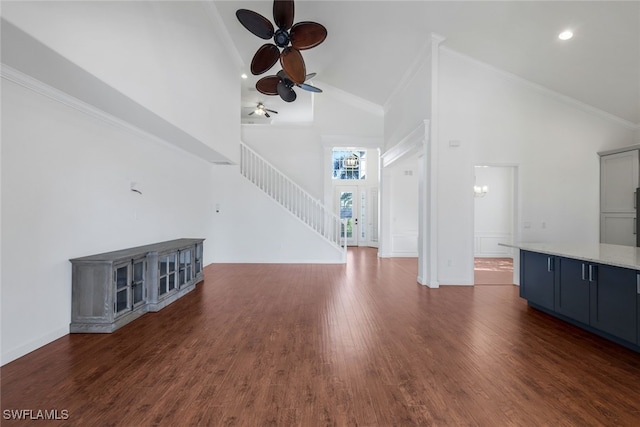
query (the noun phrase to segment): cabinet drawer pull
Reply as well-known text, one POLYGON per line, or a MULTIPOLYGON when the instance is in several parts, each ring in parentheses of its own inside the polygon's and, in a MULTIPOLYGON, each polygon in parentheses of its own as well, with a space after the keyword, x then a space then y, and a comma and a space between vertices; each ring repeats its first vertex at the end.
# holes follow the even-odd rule
POLYGON ((584 263, 582 263, 582 279, 583 281, 586 280, 586 264, 584 263))
POLYGON ((596 280, 595 278, 596 272, 596 266, 592 265, 589 265, 589 281, 592 282, 596 280))
POLYGON ((551 255, 550 257, 549 255, 547 264, 548 272, 552 272, 553 270, 553 261, 551 255))
POLYGON ((637 294, 639 294, 640 296, 640 273, 637 273, 637 294))

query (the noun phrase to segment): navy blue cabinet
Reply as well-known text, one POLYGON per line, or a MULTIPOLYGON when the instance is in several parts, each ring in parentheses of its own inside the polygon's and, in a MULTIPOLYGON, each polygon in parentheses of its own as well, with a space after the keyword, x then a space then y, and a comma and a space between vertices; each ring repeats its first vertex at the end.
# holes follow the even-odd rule
POLYGON ((596 273, 597 279, 591 282, 590 297, 590 325, 595 328, 614 336, 633 343, 638 343, 637 302, 638 271, 606 265, 598 265, 596 273))
POLYGON ((589 324, 590 298, 590 279, 596 278, 593 274, 595 266, 579 260, 557 257, 558 279, 555 288, 555 311, 570 318, 586 324, 589 324))
POLYGON ((523 250, 520 251, 520 296, 528 301, 530 305, 603 336, 640 351, 640 271, 636 270, 523 250))
POLYGON ((555 263, 556 257, 539 253, 526 251, 521 251, 520 273, 521 279, 520 296, 530 302, 534 304, 550 310, 554 310, 555 263))

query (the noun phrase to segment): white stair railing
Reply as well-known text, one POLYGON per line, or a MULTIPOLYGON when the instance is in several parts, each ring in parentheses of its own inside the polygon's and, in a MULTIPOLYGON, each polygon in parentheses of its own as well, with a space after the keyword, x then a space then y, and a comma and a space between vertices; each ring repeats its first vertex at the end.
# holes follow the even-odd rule
POLYGON ((277 169, 265 159, 246 145, 241 143, 240 173, 261 189, 268 195, 308 226, 328 241, 335 247, 343 252, 343 259, 346 260, 346 226, 337 215, 329 210, 319 201, 315 199, 307 192, 277 169))

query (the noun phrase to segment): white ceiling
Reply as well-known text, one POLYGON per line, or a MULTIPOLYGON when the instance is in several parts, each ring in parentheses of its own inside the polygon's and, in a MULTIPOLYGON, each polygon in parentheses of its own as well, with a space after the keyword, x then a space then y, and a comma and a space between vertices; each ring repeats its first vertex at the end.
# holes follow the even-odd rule
MULTIPOLYGON (((324 43, 303 53, 308 72, 317 72, 317 87, 326 84, 381 106, 385 104, 404 75, 424 49, 432 32, 444 37, 443 46, 461 53, 599 109, 632 123, 640 124, 640 1, 533 1, 470 1, 338 1, 296 0, 295 22, 307 20, 321 23, 328 29, 328 37, 324 43), (556 36, 566 28, 572 29, 575 35, 573 39, 562 43, 556 36)), ((250 75, 249 65, 256 50, 265 42, 247 31, 236 19, 235 12, 239 7, 256 11, 273 22, 272 1, 249 1, 236 0, 214 2, 250 77, 244 81, 242 100, 245 109, 262 100, 268 108, 281 111, 277 118, 288 121, 294 114, 298 122, 312 120, 312 97, 299 89, 295 90, 301 98, 288 106, 277 97, 264 96, 252 89, 258 78, 250 75)), ((277 64, 267 75, 276 73, 280 68, 277 64)))

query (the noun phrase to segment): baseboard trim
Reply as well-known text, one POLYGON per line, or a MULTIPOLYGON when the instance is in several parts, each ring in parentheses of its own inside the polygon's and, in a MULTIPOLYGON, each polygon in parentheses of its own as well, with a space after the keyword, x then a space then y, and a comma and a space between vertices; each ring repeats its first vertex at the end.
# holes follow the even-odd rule
POLYGON ((64 336, 69 334, 69 327, 63 327, 65 328, 60 328, 42 336, 39 338, 28 342, 18 347, 1 354, 0 367, 15 360, 52 342, 64 336))

